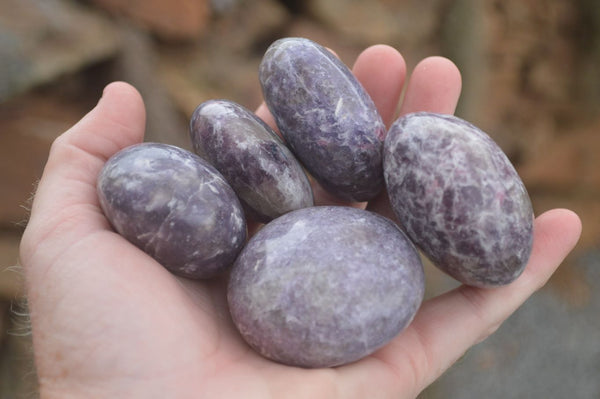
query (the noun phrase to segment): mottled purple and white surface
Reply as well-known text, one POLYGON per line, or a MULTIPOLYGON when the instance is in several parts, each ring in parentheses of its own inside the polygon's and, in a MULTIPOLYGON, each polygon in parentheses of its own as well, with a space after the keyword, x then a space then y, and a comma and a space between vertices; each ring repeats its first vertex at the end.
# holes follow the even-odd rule
POLYGON ((385 127, 372 100, 347 66, 325 48, 310 40, 301 38, 286 38, 274 42, 265 53, 259 69, 259 76, 266 104, 275 118, 277 125, 290 148, 307 169, 326 190, 343 200, 354 201, 366 201, 373 198, 383 188, 382 155, 385 127))
POLYGON ((461 282, 476 286, 496 286, 510 283, 522 273, 530 256, 533 237, 533 211, 525 186, 507 157, 490 137, 472 124, 454 116, 426 113, 414 113, 399 118, 391 127, 385 142, 384 159, 384 173, 391 204, 402 226, 413 241, 437 266, 461 282))
POLYGON ((108 160, 98 176, 97 187, 100 204, 105 215, 118 233, 154 258, 166 268, 175 274, 191 278, 206 278, 214 276, 232 264, 246 240, 246 224, 241 206, 234 192, 224 179, 210 164, 191 152, 170 145, 154 143, 142 143, 123 149, 108 160))
POLYGON ((190 124, 190 134, 195 152, 208 161, 223 175, 235 191, 247 210, 249 215, 261 222, 267 222, 287 212, 313 205, 313 193, 308 178, 299 162, 272 129, 249 110, 233 102, 225 100, 210 100, 200 105, 193 113, 190 124))
POLYGON ((338 366, 363 358, 386 344, 409 324, 419 307, 424 293, 424 273, 420 258, 414 246, 397 226, 388 219, 371 212, 350 207, 318 206, 291 212, 267 224, 248 242, 233 266, 228 289, 228 300, 232 317, 241 334, 251 347, 267 358, 286 364, 310 368, 338 366))

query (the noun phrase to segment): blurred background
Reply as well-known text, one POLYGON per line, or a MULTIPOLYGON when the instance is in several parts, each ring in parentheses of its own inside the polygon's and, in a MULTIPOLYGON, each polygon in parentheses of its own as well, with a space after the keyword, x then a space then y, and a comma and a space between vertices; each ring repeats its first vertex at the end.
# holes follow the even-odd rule
MULTIPOLYGON (((0 398, 36 398, 35 374, 31 358, 18 255, 18 243, 27 219, 31 193, 42 172, 51 142, 94 106, 107 82, 124 79, 139 88, 148 109, 147 140, 166 142, 189 148, 187 124, 194 107, 210 98, 227 98, 254 109, 262 100, 256 71, 263 53, 271 42, 283 36, 305 36, 335 50, 349 66, 361 50, 372 44, 385 43, 400 49, 410 69, 425 56, 442 55, 454 61, 463 72, 464 90, 456 113, 489 133, 509 156, 528 187, 536 213, 560 206, 575 210, 583 218, 583 236, 577 248, 545 288, 536 294, 489 339, 468 351, 461 360, 420 396, 424 398, 600 398, 600 2, 594 0, 229 0, 79 0, 0 0, 0 398)), ((457 285, 428 265, 428 297, 457 285)))

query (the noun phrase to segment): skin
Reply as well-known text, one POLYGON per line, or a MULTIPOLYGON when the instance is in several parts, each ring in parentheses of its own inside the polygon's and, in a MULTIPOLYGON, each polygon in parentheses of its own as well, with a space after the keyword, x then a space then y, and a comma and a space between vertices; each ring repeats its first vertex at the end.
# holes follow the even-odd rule
MULTIPOLYGON (((491 290, 464 286, 424 302, 412 324, 388 345, 363 360, 334 369, 303 369, 279 365, 260 357, 243 342, 231 323, 226 307, 225 278, 197 283, 174 277, 153 260, 111 230, 99 207, 95 189, 96 176, 107 158, 125 146, 142 141, 145 115, 142 99, 136 90, 123 82, 107 86, 97 106, 77 124, 55 140, 35 196, 30 221, 22 238, 21 253, 31 314, 34 353, 42 398, 142 398, 156 397, 187 398, 297 398, 413 398, 438 377, 473 345, 485 339, 536 290, 542 287, 576 243, 582 230, 580 220, 573 212, 562 209, 551 210, 536 218, 533 253, 525 272, 512 284, 491 290)), ((368 48, 357 58, 353 71, 373 98, 388 126, 397 112, 424 111, 453 113, 461 87, 459 71, 450 61, 437 57, 427 58, 415 67, 407 84, 403 103, 398 104, 407 70, 402 56, 390 47, 381 45, 368 48)), ((260 107, 257 114, 272 124, 265 106, 260 107)), ((373 201, 369 208, 385 210, 385 201, 373 201)), ((319 203, 329 202, 316 190, 319 203)))

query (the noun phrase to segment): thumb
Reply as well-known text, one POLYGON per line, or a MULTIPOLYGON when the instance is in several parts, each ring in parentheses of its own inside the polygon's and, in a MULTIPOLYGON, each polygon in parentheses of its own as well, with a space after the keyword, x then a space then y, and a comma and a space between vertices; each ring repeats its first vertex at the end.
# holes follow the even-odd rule
POLYGON ((20 256, 25 267, 48 263, 48 256, 55 256, 84 235, 100 228, 106 228, 106 222, 100 211, 96 193, 96 178, 103 165, 109 157, 124 147, 142 141, 145 127, 145 110, 140 94, 130 85, 117 81, 107 86, 98 104, 73 127, 61 135, 53 142, 43 174, 36 191, 28 224, 21 241, 20 256), (37 252, 44 252, 45 262, 36 262, 32 261, 37 252))

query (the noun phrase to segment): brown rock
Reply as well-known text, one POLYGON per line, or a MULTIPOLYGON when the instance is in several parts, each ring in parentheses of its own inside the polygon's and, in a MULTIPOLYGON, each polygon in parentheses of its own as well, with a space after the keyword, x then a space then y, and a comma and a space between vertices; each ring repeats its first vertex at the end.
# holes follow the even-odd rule
POLYGON ((570 209, 577 213, 582 221, 582 234, 574 253, 580 253, 581 251, 600 248, 600 208, 600 200, 598 196, 582 192, 577 193, 567 193, 562 195, 538 194, 532 195, 532 202, 535 214, 538 215, 548 210, 556 208, 565 208, 570 209))
POLYGON ((195 50, 192 56, 183 54, 172 54, 161 59, 160 72, 160 78, 165 84, 169 94, 174 100, 178 107, 187 118, 191 117, 193 110, 201 103, 211 99, 222 98, 237 102, 250 109, 256 109, 262 100, 257 74, 260 59, 256 57, 243 57, 239 55, 210 45, 210 47, 195 50), (185 58, 188 62, 182 62, 185 58))
POLYGON ((38 383, 33 365, 33 354, 31 336, 31 328, 25 307, 10 301, 0 301, 0 398, 15 398, 38 397, 38 383))
POLYGON ((117 0, 93 0, 97 5, 104 8, 113 14, 125 16, 140 24, 164 39, 171 40, 196 40, 206 28, 209 17, 209 2, 205 0, 174 0, 170 1, 158 0, 135 1, 117 0))
POLYGON ((313 20, 306 18, 296 18, 290 25, 286 33, 287 36, 298 37, 304 37, 312 40, 334 51, 339 58, 347 65, 351 67, 359 54, 366 46, 340 38, 340 33, 333 30, 313 20))
POLYGON ((18 265, 18 252, 20 237, 17 231, 0 231, 0 300, 10 301, 23 296, 23 276, 22 271, 18 265))
POLYGON ((0 349, 3 346, 7 328, 8 328, 9 322, 8 324, 9 316, 9 302, 4 301, 0 301, 0 349))
POLYGON ((35 187, 35 183, 41 176, 48 154, 51 143, 56 137, 75 123, 85 112, 76 107, 66 105, 55 96, 33 93, 5 103, 0 109, 0 125, 2 129, 0 136, 0 206, 0 228, 14 229, 18 225, 24 223, 28 216, 27 208, 29 199, 35 187))
POLYGON ((550 136, 537 144, 536 148, 529 151, 528 156, 522 163, 518 170, 526 185, 532 191, 538 191, 563 195, 572 195, 577 196, 579 192, 589 195, 600 195, 600 164, 598 156, 600 152, 600 137, 597 133, 600 129, 600 118, 596 121, 573 130, 567 134, 554 137, 550 136))
POLYGON ((17 93, 22 92, 34 86, 47 83, 58 77, 78 70, 87 65, 113 56, 118 51, 118 36, 113 26, 109 21, 70 1, 60 0, 35 1, 31 0, 3 0, 0 4, 0 74, 0 102, 17 93))
POLYGON ((563 121, 579 119, 581 115, 583 96, 577 92, 576 80, 579 56, 577 49, 581 47, 578 36, 574 34, 584 22, 577 3, 509 0, 501 2, 470 0, 453 1, 441 20, 442 52, 453 60, 462 71, 464 89, 457 113, 462 117, 478 125, 493 136, 512 158, 526 158, 532 150, 537 151, 537 145, 558 135, 564 127, 563 121))
POLYGON ((183 113, 188 117, 201 102, 216 98, 225 98, 239 103, 251 109, 256 108, 262 100, 260 86, 258 80, 258 65, 265 49, 289 23, 291 16, 285 8, 276 0, 258 0, 251 2, 242 2, 236 7, 216 19, 202 40, 192 45, 178 47, 168 46, 161 46, 159 67, 161 80, 183 113))
POLYGON ((432 34, 436 31, 439 15, 444 2, 440 0, 404 1, 379 0, 369 1, 340 0, 310 0, 305 5, 314 18, 339 33, 346 40, 350 40, 362 46, 381 43, 389 44, 405 51, 422 54, 423 47, 431 44, 432 34))
POLYGON ((288 26, 292 17, 279 0, 254 0, 250 2, 242 1, 228 12, 215 20, 211 25, 211 29, 205 37, 205 43, 210 41, 217 45, 224 47, 223 51, 235 52, 243 55, 253 51, 262 51, 262 47, 268 45, 270 40, 288 26))

